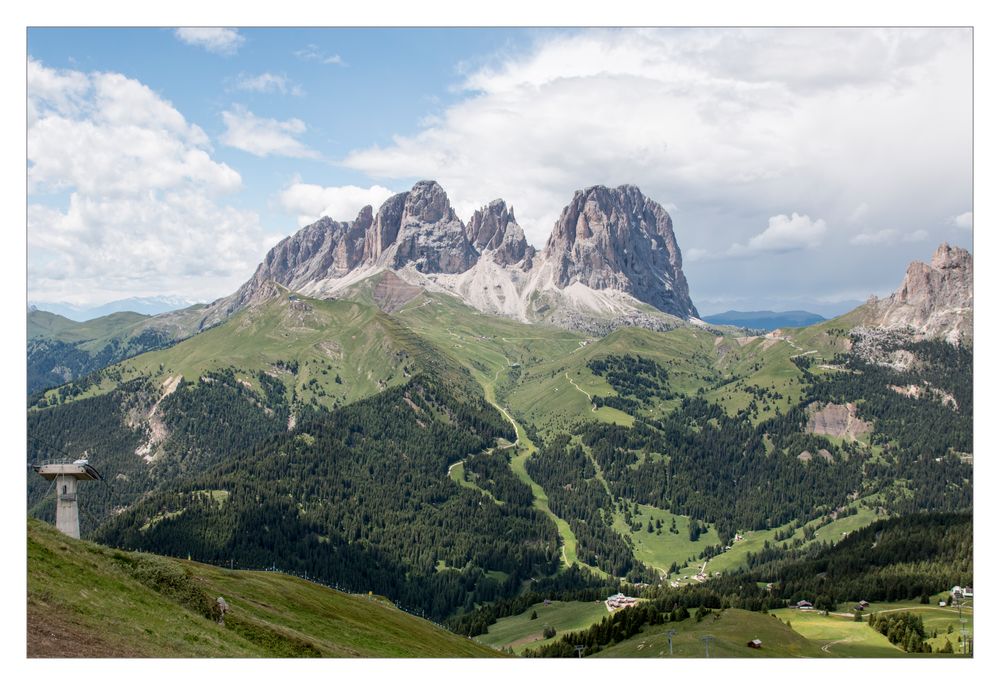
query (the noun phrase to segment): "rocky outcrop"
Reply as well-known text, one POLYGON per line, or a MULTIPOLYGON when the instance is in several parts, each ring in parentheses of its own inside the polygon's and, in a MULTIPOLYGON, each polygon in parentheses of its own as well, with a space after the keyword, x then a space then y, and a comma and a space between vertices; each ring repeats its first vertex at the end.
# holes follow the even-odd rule
POLYGON ((406 195, 397 236, 390 265, 396 269, 411 265, 419 272, 452 274, 464 272, 476 264, 479 254, 466 237, 464 225, 454 212, 443 189, 435 181, 421 181, 406 195))
POLYGON ((697 312, 689 296, 687 282, 682 269, 681 253, 674 236, 671 217, 661 205, 645 197, 636 186, 626 185, 614 189, 596 186, 577 192, 558 220, 543 252, 543 259, 552 264, 556 286, 564 288, 578 282, 594 290, 614 290, 626 293, 665 312, 682 318, 697 317, 697 312))
POLYGON ((503 266, 517 266, 523 271, 531 270, 535 249, 527 243, 523 230, 517 223, 513 213, 513 207, 509 208, 502 199, 498 199, 474 213, 467 227, 467 236, 469 241, 479 253, 489 253, 491 259, 497 264, 503 266))
POLYGON ((269 283, 278 283, 294 290, 320 279, 346 275, 362 262, 366 246, 366 241, 373 223, 372 208, 366 205, 353 222, 337 222, 327 217, 307 226, 280 242, 270 250, 250 280, 241 287, 227 304, 230 312, 271 297, 272 293, 264 286, 269 283))
POLYGON ((857 416, 857 408, 854 403, 840 404, 828 403, 822 407, 817 403, 813 403, 808 409, 809 413, 805 429, 807 433, 830 436, 856 442, 859 437, 869 433, 873 426, 857 416))
POLYGON ((367 263, 376 262, 387 249, 394 244, 397 238, 408 193, 399 193, 386 200, 380 208, 368 233, 365 238, 363 259, 367 263))
POLYGON ((944 243, 936 250, 930 264, 917 261, 912 262, 899 289, 889 297, 874 303, 871 324, 886 328, 910 328, 921 338, 943 338, 953 343, 963 340, 971 341, 973 318, 973 257, 967 250, 944 243))

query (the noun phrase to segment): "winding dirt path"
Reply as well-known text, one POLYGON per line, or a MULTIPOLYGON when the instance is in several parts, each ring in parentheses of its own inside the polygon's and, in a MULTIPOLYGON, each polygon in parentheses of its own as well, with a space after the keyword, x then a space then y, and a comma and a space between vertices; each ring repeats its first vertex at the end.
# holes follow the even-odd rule
POLYGON ((579 391, 587 396, 588 400, 591 404, 592 412, 596 412, 597 408, 593 403, 593 396, 589 393, 578 386, 575 381, 568 376, 568 372, 564 372, 564 375, 569 382, 579 391))

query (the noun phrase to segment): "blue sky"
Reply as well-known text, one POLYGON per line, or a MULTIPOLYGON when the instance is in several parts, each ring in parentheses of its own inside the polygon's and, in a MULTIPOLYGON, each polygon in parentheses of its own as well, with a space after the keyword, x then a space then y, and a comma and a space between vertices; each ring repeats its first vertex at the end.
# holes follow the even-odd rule
MULTIPOLYGON (((51 68, 116 72, 143 83, 172 104, 191 122, 197 124, 215 141, 226 131, 220 114, 240 103, 258 116, 280 120, 297 118, 307 122, 307 131, 299 137, 305 146, 322 153, 322 159, 295 158, 271 155, 264 158, 217 143, 212 157, 240 171, 244 190, 233 203, 260 211, 262 223, 276 233, 290 231, 289 214, 259 199, 268 198, 295 176, 323 185, 368 184, 367 174, 333 163, 359 146, 389 144, 393 136, 417 133, 420 121, 441 111, 460 97, 456 89, 463 69, 472 69, 489 58, 529 43, 537 32, 490 29, 463 30, 433 29, 418 31, 402 29, 239 29, 242 41, 234 53, 215 53, 179 41, 171 28, 131 29, 29 29, 28 54, 51 68), (285 79, 284 90, 254 91, 240 88, 240 81, 267 73, 285 79)), ((419 179, 403 179, 402 187, 419 179)))
POLYGON ((511 202, 530 242, 541 248, 557 215, 576 189, 595 184, 635 183, 671 213, 695 304, 706 314, 726 309, 805 308, 827 315, 873 292, 883 296, 898 284, 909 260, 927 260, 942 240, 972 248, 971 32, 967 30, 792 30, 231 29, 185 33, 169 29, 31 29, 28 34, 29 160, 28 299, 92 304, 134 296, 175 295, 203 301, 226 295, 247 278, 273 243, 326 212, 342 220, 423 177, 440 180, 461 217, 498 196, 511 202))

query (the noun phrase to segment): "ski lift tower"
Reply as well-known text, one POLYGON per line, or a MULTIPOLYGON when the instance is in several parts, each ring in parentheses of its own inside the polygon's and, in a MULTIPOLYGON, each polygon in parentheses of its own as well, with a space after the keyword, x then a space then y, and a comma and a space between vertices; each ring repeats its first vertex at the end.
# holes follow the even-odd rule
POLYGON ((33 466, 34 471, 47 480, 55 481, 56 491, 56 526, 59 531, 76 539, 80 538, 79 512, 77 496, 78 482, 86 480, 102 480, 101 476, 94 467, 90 466, 86 459, 80 459, 70 463, 47 463, 33 466))

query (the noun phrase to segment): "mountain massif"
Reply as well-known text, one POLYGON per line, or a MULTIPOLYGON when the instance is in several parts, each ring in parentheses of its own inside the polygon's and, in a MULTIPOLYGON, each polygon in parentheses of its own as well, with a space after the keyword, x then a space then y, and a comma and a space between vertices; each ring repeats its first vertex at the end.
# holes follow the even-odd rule
POLYGON ((356 283, 384 271, 391 271, 404 282, 432 291, 452 294, 479 310, 525 322, 549 322, 569 328, 610 330, 617 325, 635 324, 666 328, 698 315, 690 297, 670 216, 659 204, 645 197, 635 185, 611 189, 599 185, 577 192, 556 223, 545 247, 540 253, 528 244, 511 207, 499 199, 476 211, 466 224, 457 216, 439 183, 423 180, 407 192, 390 197, 376 212, 365 206, 352 222, 336 222, 326 216, 282 241, 269 252, 251 279, 231 296, 213 304, 207 322, 215 322, 264 297, 262 290, 269 281, 315 297, 337 297, 356 283))

